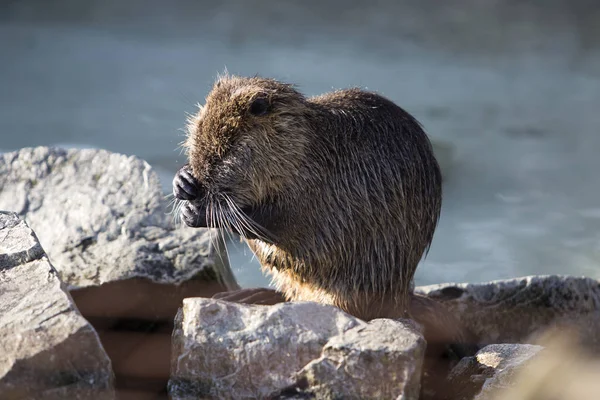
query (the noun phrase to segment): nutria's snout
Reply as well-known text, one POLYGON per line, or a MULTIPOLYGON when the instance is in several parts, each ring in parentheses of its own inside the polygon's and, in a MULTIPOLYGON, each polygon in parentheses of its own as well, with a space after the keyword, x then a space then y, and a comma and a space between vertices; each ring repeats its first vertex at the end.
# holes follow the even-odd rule
POLYGON ((222 211, 218 214, 214 209, 220 206, 210 205, 206 200, 185 200, 180 211, 182 221, 188 226, 194 228, 224 228, 247 239, 260 239, 273 244, 274 239, 264 232, 262 234, 255 226, 258 213, 256 208, 250 207, 239 208, 237 219, 233 218, 222 211))
MULTIPOLYGON (((246 205, 242 206, 235 204, 234 209, 237 211, 238 221, 240 216, 244 223, 233 223, 228 219, 228 215, 216 209, 221 209, 222 207, 219 202, 211 204, 206 190, 203 186, 194 176, 190 165, 186 164, 179 169, 173 180, 173 193, 176 199, 183 201, 180 211, 180 215, 183 222, 190 227, 197 228, 226 228, 248 239, 256 239, 260 236, 248 221, 254 222, 260 214, 259 208, 246 205)), ((232 204, 233 200, 229 197, 221 197, 232 204)))

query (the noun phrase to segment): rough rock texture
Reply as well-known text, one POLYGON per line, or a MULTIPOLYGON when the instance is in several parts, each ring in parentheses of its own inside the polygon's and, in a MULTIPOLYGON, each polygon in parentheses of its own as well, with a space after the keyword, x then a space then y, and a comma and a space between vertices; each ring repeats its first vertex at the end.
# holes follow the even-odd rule
POLYGON ((38 146, 0 155, 0 209, 13 211, 23 216, 36 233, 63 280, 72 288, 94 286, 107 282, 129 278, 146 278, 159 283, 180 283, 212 268, 233 288, 237 287, 221 249, 221 237, 213 230, 175 228, 172 216, 165 214, 166 206, 157 175, 147 163, 135 157, 111 153, 103 150, 65 150, 38 146))
POLYGON ((600 329, 600 282, 587 278, 556 276, 534 276, 480 284, 446 284, 426 286, 416 288, 417 292, 442 302, 474 333, 480 344, 533 342, 544 330, 559 326, 567 326, 576 327, 581 333, 583 342, 590 348, 600 351, 600 336, 596 334, 600 329))
MULTIPOLYGON (((546 348, 526 361, 526 366, 508 367, 501 373, 497 373, 496 377, 487 380, 481 394, 477 396, 476 400, 595 400, 600 399, 600 360, 585 348, 578 345, 577 340, 573 332, 562 330, 557 330, 545 335, 541 341, 546 348)), ((520 358, 527 357, 521 353, 520 358)), ((517 363, 511 361, 511 366, 517 363)))
POLYGON ((321 357, 311 362, 302 369, 298 375, 298 381, 304 382, 308 388, 307 392, 312 394, 317 398, 370 399, 418 399, 423 360, 426 344, 418 328, 410 321, 399 321, 387 319, 376 319, 365 325, 358 326, 330 339, 323 349, 321 357))
POLYGON ((101 150, 68 150, 38 147, 0 155, 0 208, 19 212, 37 233, 60 277, 67 285, 78 309, 95 328, 112 363, 118 395, 125 399, 131 391, 153 398, 165 394, 170 371, 170 336, 174 317, 184 297, 195 296, 209 297, 218 292, 238 288, 229 266, 222 239, 217 231, 176 226, 155 173, 145 161, 101 150))
POLYGON ((293 375, 314 359, 319 357, 324 346, 331 337, 358 326, 367 327, 366 323, 344 313, 337 308, 313 303, 284 303, 273 306, 262 306, 238 304, 212 299, 190 298, 185 300, 176 321, 177 326, 173 334, 172 365, 172 376, 169 386, 172 399, 215 398, 234 399, 264 397, 282 388, 294 384, 293 375))
POLYGON ((542 346, 522 344, 497 344, 484 347, 475 356, 463 358, 460 362, 451 372, 448 378, 448 388, 446 400, 467 400, 476 399, 481 400, 489 398, 498 391, 515 385, 515 380, 519 373, 527 364, 531 360, 543 350, 542 346))
POLYGON ((527 363, 531 361, 540 352, 544 347, 533 345, 505 344, 488 345, 478 352, 475 358, 480 365, 486 367, 486 371, 483 375, 491 374, 484 382, 481 392, 474 398, 477 400, 484 400, 497 391, 511 386, 515 384, 515 378, 522 369, 527 367, 527 363))
POLYGON ((0 212, 0 399, 114 399, 111 364, 93 328, 79 313, 44 253, 32 230, 14 213, 0 212))
POLYGON ((334 307, 313 303, 283 303, 273 306, 259 306, 231 303, 213 299, 191 298, 185 300, 176 322, 177 326, 173 335, 172 374, 169 389, 172 399, 223 398, 235 399, 242 398, 389 398, 418 399, 420 378, 426 342, 413 322, 381 319, 367 323, 351 316, 334 307))

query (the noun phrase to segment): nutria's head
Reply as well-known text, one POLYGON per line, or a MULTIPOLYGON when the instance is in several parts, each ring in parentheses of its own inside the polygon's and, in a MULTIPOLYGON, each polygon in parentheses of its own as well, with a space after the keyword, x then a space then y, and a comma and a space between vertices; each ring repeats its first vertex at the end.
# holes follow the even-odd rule
POLYGON ((197 114, 188 121, 188 137, 185 145, 193 174, 205 191, 212 196, 226 196, 240 208, 254 206, 265 202, 283 190, 302 162, 306 148, 306 137, 303 133, 309 111, 305 98, 290 85, 281 83, 271 79, 223 76, 217 81, 197 114))

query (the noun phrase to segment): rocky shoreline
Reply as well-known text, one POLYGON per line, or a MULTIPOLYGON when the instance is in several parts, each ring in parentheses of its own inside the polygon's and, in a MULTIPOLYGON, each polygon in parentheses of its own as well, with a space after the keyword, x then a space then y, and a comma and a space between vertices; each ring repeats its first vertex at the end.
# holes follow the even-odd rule
MULTIPOLYGON (((198 398, 459 399, 497 399, 507 388, 518 387, 525 367, 558 352, 544 339, 548 330, 578 332, 577 345, 596 355, 599 349, 600 283, 594 279, 562 276, 536 276, 479 284, 444 284, 415 288, 418 293, 444 303, 474 334, 481 349, 474 355, 455 362, 442 389, 423 386, 425 343, 419 326, 410 320, 377 319, 367 323, 328 306, 311 303, 286 303, 268 307, 230 303, 209 298, 215 293, 237 288, 218 231, 179 228, 166 212, 168 204, 162 195, 158 178, 146 162, 138 159, 101 150, 68 150, 40 147, 0 155, 0 399, 194 399, 198 398)), ((548 371, 546 380, 555 377, 548 371)))

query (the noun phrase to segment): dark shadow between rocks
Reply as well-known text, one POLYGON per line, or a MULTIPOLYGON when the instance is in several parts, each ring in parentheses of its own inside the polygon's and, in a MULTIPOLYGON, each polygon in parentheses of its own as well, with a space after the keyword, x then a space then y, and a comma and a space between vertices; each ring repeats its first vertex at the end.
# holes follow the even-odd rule
POLYGON ((111 282, 98 286, 72 290, 70 293, 81 313, 93 326, 97 331, 104 348, 111 360, 115 376, 115 387, 119 400, 167 399, 167 385, 170 374, 171 337, 174 318, 185 297, 210 297, 227 289, 224 285, 207 277, 199 277, 180 284, 159 284, 143 278, 129 279, 111 282))

